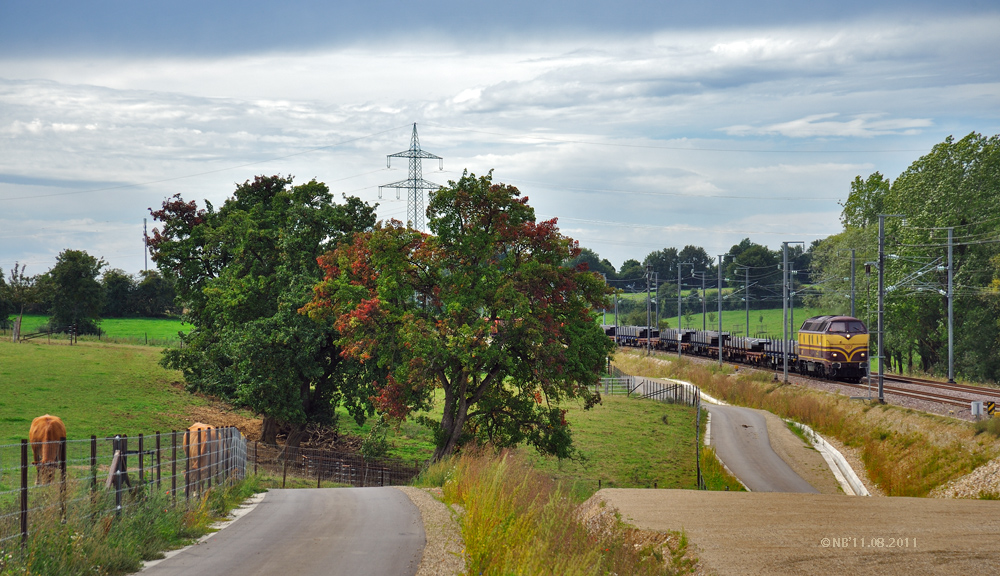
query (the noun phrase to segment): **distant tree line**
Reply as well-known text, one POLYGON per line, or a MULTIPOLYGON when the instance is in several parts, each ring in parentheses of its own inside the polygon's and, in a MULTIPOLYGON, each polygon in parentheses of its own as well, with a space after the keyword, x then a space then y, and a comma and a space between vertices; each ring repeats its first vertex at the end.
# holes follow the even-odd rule
MULTIPOLYGON (((625 260, 619 271, 607 260, 588 248, 581 248, 581 254, 565 264, 570 267, 586 265, 587 269, 600 273, 611 287, 623 293, 645 293, 647 264, 653 275, 650 279, 651 296, 659 301, 662 326, 675 326, 677 315, 678 275, 680 271, 681 315, 700 314, 703 308, 701 289, 717 295, 718 279, 718 259, 711 257, 703 247, 688 245, 681 249, 669 247, 649 253, 641 262, 634 259, 625 260)), ((752 309, 782 308, 782 253, 746 239, 731 247, 723 257, 723 310, 745 309, 748 292, 752 309)), ((818 241, 806 247, 799 245, 789 246, 789 265, 796 306, 801 305, 807 292, 803 288, 811 283, 811 266, 812 252, 818 241)), ((644 325, 646 321, 646 300, 618 298, 619 323, 644 325)), ((705 308, 709 313, 718 309, 715 295, 705 308)))
POLYGON ((158 271, 146 271, 131 275, 120 269, 104 270, 106 262, 83 251, 68 249, 59 254, 53 267, 43 274, 27 275, 26 266, 16 263, 5 278, 0 274, 0 327, 10 328, 17 317, 27 314, 45 314, 50 316, 48 328, 58 332, 74 330, 78 334, 92 334, 97 332, 99 319, 104 318, 167 316, 179 312, 174 308, 175 293, 173 280, 163 277, 158 271))

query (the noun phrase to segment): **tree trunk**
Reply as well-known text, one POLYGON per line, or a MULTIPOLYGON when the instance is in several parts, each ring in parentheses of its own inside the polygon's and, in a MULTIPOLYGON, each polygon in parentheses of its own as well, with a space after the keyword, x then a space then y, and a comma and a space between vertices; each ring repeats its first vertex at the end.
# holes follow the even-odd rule
POLYGON ((277 422, 273 417, 265 416, 262 422, 261 442, 272 445, 276 444, 276 437, 278 430, 277 422))
POLYGON ((300 424, 292 424, 291 429, 286 439, 286 446, 295 447, 299 447, 305 434, 306 426, 303 422, 300 424))

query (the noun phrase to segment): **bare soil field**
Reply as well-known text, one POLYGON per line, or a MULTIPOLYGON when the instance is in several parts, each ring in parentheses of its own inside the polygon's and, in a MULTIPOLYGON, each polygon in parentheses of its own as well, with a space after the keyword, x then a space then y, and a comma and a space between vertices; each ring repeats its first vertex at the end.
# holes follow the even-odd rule
POLYGON ((684 530, 695 548, 702 569, 708 574, 731 575, 870 574, 874 575, 957 574, 997 574, 1000 561, 997 556, 1000 539, 1000 501, 911 498, 872 498, 819 494, 712 492, 677 490, 603 489, 594 496, 620 512, 623 520, 643 530, 684 530))

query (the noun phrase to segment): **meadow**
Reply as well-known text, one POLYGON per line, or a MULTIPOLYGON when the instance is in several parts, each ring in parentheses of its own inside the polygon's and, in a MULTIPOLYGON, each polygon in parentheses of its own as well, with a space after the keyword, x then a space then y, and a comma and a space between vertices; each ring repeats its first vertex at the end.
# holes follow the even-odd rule
MULTIPOLYGON (((768 335, 772 337, 780 337, 782 332, 783 309, 749 310, 750 335, 768 335)), ((700 308, 695 312, 691 311, 682 316, 682 327, 701 330, 703 326, 708 330, 718 330, 718 317, 714 302, 710 301, 706 314, 702 315, 700 308)), ((723 310, 722 315, 723 330, 737 336, 746 335, 747 315, 745 310, 723 310)), ((793 327, 792 335, 796 334, 805 319, 830 313, 820 308, 796 307, 790 314, 793 327)), ((661 328, 677 327, 677 317, 661 315, 661 328)), ((601 323, 614 324, 613 309, 606 314, 598 313, 597 318, 601 323)))
MULTIPOLYGON (((101 336, 82 336, 79 340, 88 341, 107 341, 119 343, 163 345, 179 342, 178 332, 190 330, 191 326, 182 322, 179 318, 107 318, 100 321, 98 325, 102 332, 101 336)), ((25 315, 22 320, 22 334, 28 334, 37 332, 48 323, 48 315, 25 315)), ((0 331, 0 335, 9 335, 11 331, 7 330, 0 331)), ((54 336, 54 338, 61 338, 64 336, 54 336)))
POLYGON ((14 443, 26 437, 31 420, 36 416, 48 413, 60 416, 66 424, 68 437, 77 439, 121 433, 130 435, 185 428, 191 422, 187 414, 189 406, 207 405, 209 400, 184 392, 181 372, 167 370, 159 365, 160 348, 91 342, 80 342, 71 347, 66 340, 47 344, 44 340, 14 343, 5 338, 0 344, 0 444, 14 443))
MULTIPOLYGON (((159 363, 161 348, 85 341, 70 346, 66 340, 38 340, 15 344, 7 340, 0 341, 0 444, 13 444, 26 437, 31 418, 46 413, 56 414, 66 422, 69 439, 83 439, 93 435, 136 434, 186 428, 193 420, 192 412, 211 403, 209 399, 185 392, 181 372, 164 369, 159 363)), ((561 461, 536 454, 533 449, 524 449, 527 459, 540 470, 578 486, 582 494, 592 493, 601 481, 603 486, 632 487, 695 488, 694 412, 692 408, 615 396, 604 396, 603 403, 586 412, 575 402, 566 403, 578 457, 561 461)), ((424 461, 430 458, 434 450, 432 431, 410 419, 390 429, 387 438, 390 447, 387 457, 424 461)), ((370 419, 360 426, 340 407, 338 425, 342 434, 364 437, 369 434, 374 421, 370 419)), ((427 415, 440 419, 442 401, 427 415)))

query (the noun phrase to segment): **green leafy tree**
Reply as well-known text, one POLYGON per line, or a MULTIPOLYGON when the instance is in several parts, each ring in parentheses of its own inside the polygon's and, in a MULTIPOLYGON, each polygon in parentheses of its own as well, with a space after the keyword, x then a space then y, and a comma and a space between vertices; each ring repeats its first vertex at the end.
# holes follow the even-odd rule
POLYGON ((134 314, 145 317, 163 316, 173 311, 176 294, 172 278, 165 277, 154 270, 140 272, 140 279, 134 289, 131 306, 134 314))
POLYGON ((353 235, 374 225, 374 208, 353 197, 335 205, 326 185, 315 181, 292 187, 292 177, 259 176, 238 186, 218 211, 208 202, 203 210, 177 195, 163 203, 162 209, 150 212, 164 227, 155 229, 150 243, 154 260, 164 276, 174 278, 178 301, 186 308, 185 320, 195 327, 182 337, 184 347, 165 350, 163 364, 183 371, 189 389, 213 393, 265 415, 264 440, 273 442, 279 426, 289 427, 288 444, 297 445, 307 423, 333 423, 337 403, 344 402, 353 416, 361 420, 372 411, 355 366, 344 360, 336 343, 338 336, 331 322, 316 322, 296 313, 311 298, 313 286, 323 277, 316 259, 353 235))
POLYGON ((412 411, 429 407, 435 388, 444 391, 443 419, 422 421, 434 430, 437 444, 435 460, 450 454, 471 438, 501 447, 526 442, 545 453, 568 458, 572 453, 570 428, 559 405, 567 399, 581 399, 588 408, 600 399, 593 390, 612 346, 594 320, 593 311, 607 306, 608 289, 598 274, 565 267, 561 264, 578 255, 577 243, 559 233, 554 220, 536 222, 534 211, 514 186, 493 183, 491 175, 479 177, 467 173, 433 195, 427 210, 432 235, 426 235, 393 222, 380 225, 322 259, 327 279, 316 288, 314 301, 305 309, 314 319, 333 318, 343 337, 344 355, 375 367, 373 386, 377 408, 397 421, 407 417, 412 411))
POLYGON ((582 264, 586 264, 589 270, 603 275, 609 280, 614 280, 616 277, 616 272, 614 266, 606 259, 601 259, 599 255, 592 250, 587 248, 580 248, 580 254, 567 262, 567 266, 572 267, 576 267, 582 264))
MULTIPOLYGON (((22 317, 27 308, 39 301, 40 296, 36 277, 25 275, 26 266, 15 262, 15 266, 11 269, 7 283, 0 281, 0 300, 4 301, 9 310, 5 315, 0 315, 5 320, 9 314, 17 314, 15 327, 19 326, 22 317)), ((17 332, 15 331, 15 342, 17 339, 17 332)))
POLYGON ((77 334, 89 334, 97 332, 97 324, 103 305, 104 291, 98 279, 102 268, 106 265, 105 261, 94 257, 83 251, 67 249, 60 253, 53 268, 48 271, 41 283, 51 303, 49 326, 58 331, 68 331, 75 328, 77 334))
POLYGON ((10 315, 16 311, 16 308, 9 296, 9 289, 2 275, 0 275, 0 327, 5 329, 12 325, 9 319, 10 315))
POLYGON ((851 184, 851 190, 847 200, 841 204, 843 208, 841 221, 845 228, 866 228, 878 223, 878 215, 885 213, 886 205, 886 199, 890 191, 890 181, 877 171, 864 180, 858 175, 851 184))
POLYGON ((782 272, 776 267, 782 261, 778 253, 753 242, 747 238, 732 247, 724 259, 725 277, 731 279, 740 289, 744 288, 746 276, 745 268, 749 268, 749 278, 750 282, 749 293, 753 307, 766 308, 781 307, 781 292, 782 272))
POLYGON ((644 290, 645 275, 646 273, 645 266, 635 259, 627 259, 622 265, 618 273, 618 279, 622 282, 627 282, 631 285, 637 286, 641 283, 644 290))
POLYGON ((1000 254, 1000 246, 995 242, 997 225, 1000 220, 1000 136, 987 137, 972 133, 960 139, 948 138, 912 164, 896 179, 886 200, 886 210, 906 216, 906 224, 899 218, 886 219, 888 251, 901 257, 886 264, 887 285, 897 285, 888 298, 887 325, 904 339, 893 348, 908 367, 912 363, 922 371, 945 373, 947 365, 947 299, 936 292, 946 287, 946 271, 937 271, 922 275, 917 282, 902 282, 919 267, 938 257, 945 264, 947 227, 954 227, 955 341, 956 372, 977 380, 1000 380, 1000 357, 996 353, 1000 338, 995 320, 982 298, 983 290, 992 280, 991 260, 1000 254))
POLYGON ((104 306, 102 316, 107 317, 126 317, 134 314, 133 301, 136 285, 133 277, 120 269, 112 269, 104 272, 101 282, 104 290, 104 306))

